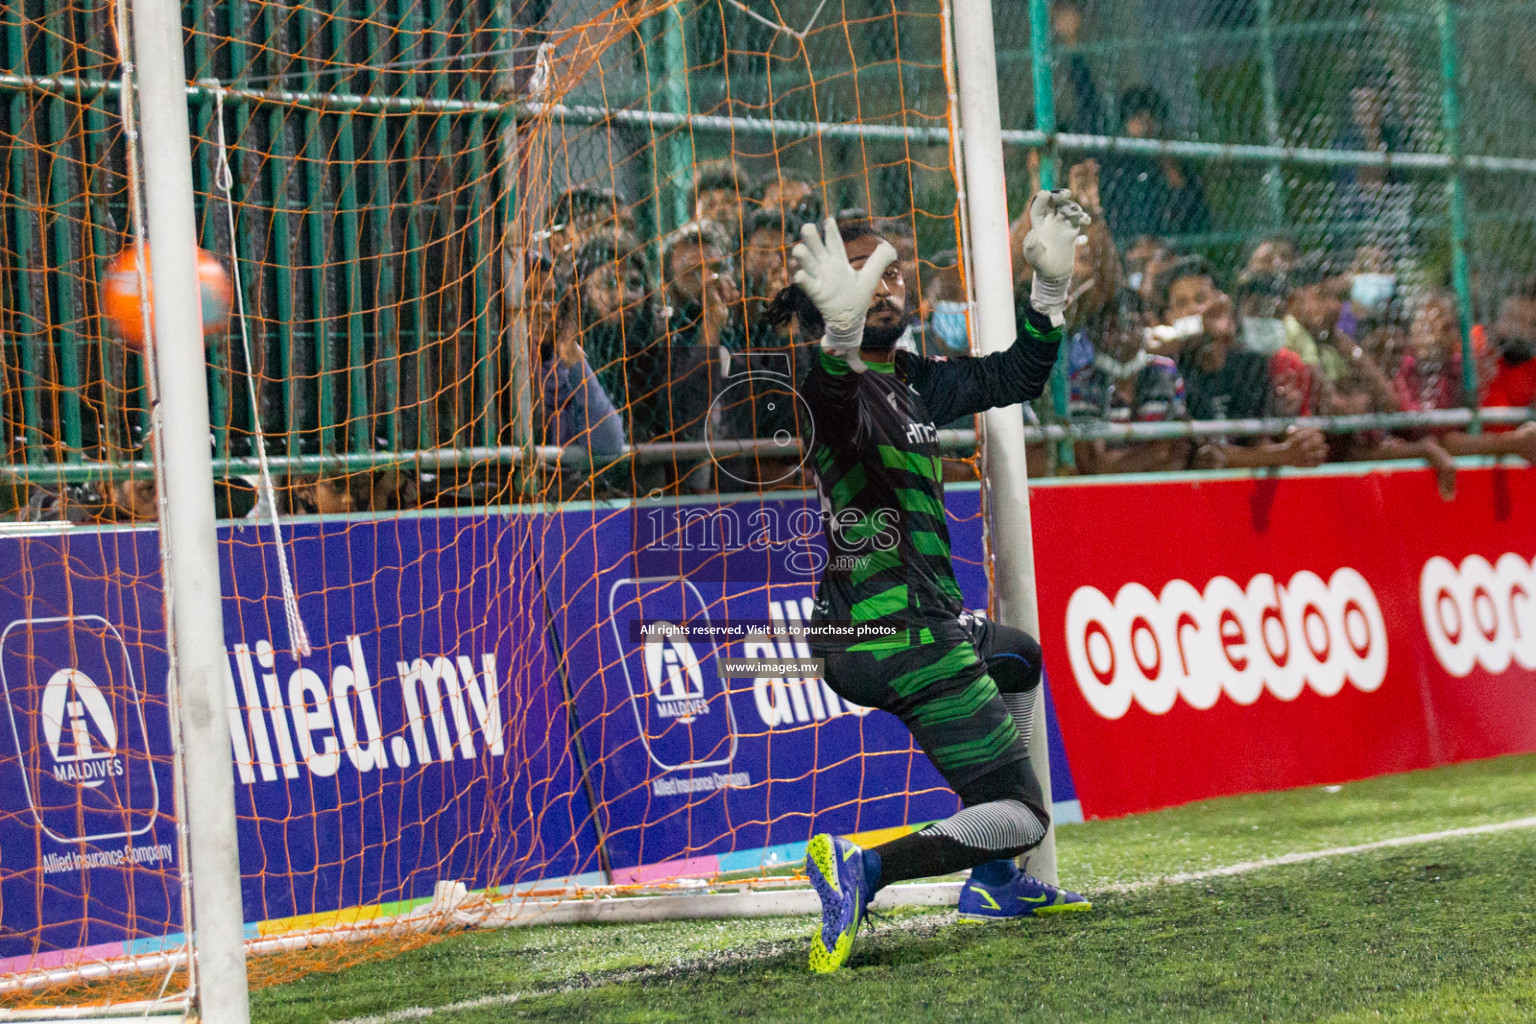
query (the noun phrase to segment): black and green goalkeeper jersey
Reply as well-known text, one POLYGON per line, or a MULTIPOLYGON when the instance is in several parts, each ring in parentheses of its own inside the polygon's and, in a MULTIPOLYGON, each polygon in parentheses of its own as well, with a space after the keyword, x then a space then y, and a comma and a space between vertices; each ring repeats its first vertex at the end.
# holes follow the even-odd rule
POLYGON ((885 642, 865 640, 864 647, 905 645, 923 639, 908 632, 956 618, 964 608, 952 567, 936 424, 999 407, 1031 400, 1041 395, 1055 360, 1062 332, 1031 307, 1021 319, 1021 335, 1006 352, 951 361, 898 351, 892 364, 867 363, 868 372, 854 373, 843 360, 821 352, 800 387, 814 431, 807 441, 820 495, 828 557, 817 594, 816 620, 896 626, 898 634, 885 642))

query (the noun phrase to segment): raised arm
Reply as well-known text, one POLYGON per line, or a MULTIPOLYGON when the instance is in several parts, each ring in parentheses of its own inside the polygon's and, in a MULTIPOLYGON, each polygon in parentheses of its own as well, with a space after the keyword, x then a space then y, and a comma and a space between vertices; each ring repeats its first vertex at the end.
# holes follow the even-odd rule
POLYGON ((1056 358, 1063 332, 1064 311, 1069 295, 1077 238, 1091 220, 1066 189, 1038 192, 1029 206, 1031 226, 1022 246, 1023 256, 1034 269, 1030 298, 1013 345, 1007 351, 951 363, 931 360, 905 360, 909 382, 920 392, 938 424, 961 416, 1032 400, 1042 394, 1056 358))
POLYGON ((942 424, 959 417, 1033 400, 1042 394, 1057 356, 1064 329, 1052 325, 1047 315, 1039 311, 1031 302, 1020 325, 1020 333, 1012 345, 1004 352, 953 361, 921 358, 902 353, 901 364, 909 382, 922 396, 935 422, 942 424))

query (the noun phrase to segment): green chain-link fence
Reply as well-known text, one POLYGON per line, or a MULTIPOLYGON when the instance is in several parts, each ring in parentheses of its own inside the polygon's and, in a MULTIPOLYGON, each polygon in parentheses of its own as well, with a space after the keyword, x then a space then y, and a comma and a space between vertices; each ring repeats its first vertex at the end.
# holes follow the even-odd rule
MULTIPOLYGON (((520 188, 527 232, 541 227, 554 197, 572 185, 615 189, 654 265, 662 236, 691 216, 691 182, 698 168, 728 157, 757 181, 804 175, 829 211, 854 206, 911 226, 926 295, 958 241, 941 5, 890 0, 695 0, 655 5, 604 41, 589 25, 626 9, 595 2, 498 4, 490 0, 334 0, 300 5, 198 0, 186 6, 196 165, 203 245, 240 270, 251 333, 248 367, 238 330, 210 347, 214 442, 221 458, 249 457, 256 414, 273 452, 291 458, 448 448, 507 459, 517 446, 507 244, 516 234, 520 188), (558 96, 540 93, 541 53, 567 74, 558 96), (519 181, 506 150, 514 123, 525 168, 519 181), (223 180, 238 218, 233 239, 225 226, 223 180), (587 45, 588 63, 558 61, 587 45)), ((1142 234, 1212 258, 1220 285, 1235 286, 1258 242, 1276 238, 1346 281, 1359 272, 1393 277, 1401 348, 1418 301, 1444 286, 1457 296, 1470 358, 1461 361, 1462 398, 1475 398, 1476 345, 1504 299, 1535 271, 1530 196, 1536 165, 1536 2, 1213 0, 1179 4, 1144 0, 1000 0, 995 4, 1012 212, 1037 181, 1066 184, 1071 166, 1095 159, 1104 216, 1123 255, 1142 234)), ((0 4, 5 109, 1 315, 6 459, 16 473, 75 463, 81 474, 140 459, 148 419, 140 358, 112 341, 95 298, 106 261, 128 241, 128 199, 113 10, 104 0, 0 4)))

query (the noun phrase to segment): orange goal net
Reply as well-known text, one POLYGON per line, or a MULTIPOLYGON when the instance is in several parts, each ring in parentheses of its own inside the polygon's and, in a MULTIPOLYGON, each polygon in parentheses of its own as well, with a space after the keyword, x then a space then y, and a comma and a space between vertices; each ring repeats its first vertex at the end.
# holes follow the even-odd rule
MULTIPOLYGON (((804 223, 866 221, 899 249, 913 350, 960 359, 970 352, 946 5, 940 0, 598 0, 193 0, 183 6, 199 246, 229 275, 229 319, 206 343, 228 670, 225 691, 251 979, 257 985, 395 952, 459 927, 578 918, 598 900, 667 891, 790 886, 812 831, 898 832, 950 813, 955 800, 896 720, 843 701, 814 674, 741 674, 726 661, 809 657, 801 637, 824 552, 794 386, 816 342, 785 304, 791 247, 804 223), (646 631, 658 622, 709 627, 681 638, 646 631)), ((6 123, 0 179, 0 444, 0 671, 8 720, 0 725, 0 1015, 82 1003, 171 1008, 189 1001, 187 919, 179 774, 155 480, 158 393, 152 349, 127 339, 101 294, 116 259, 132 296, 142 209, 126 12, 110 0, 0 5, 6 123)), ((958 496, 950 511, 968 603, 986 606, 973 423, 941 424, 958 496)))

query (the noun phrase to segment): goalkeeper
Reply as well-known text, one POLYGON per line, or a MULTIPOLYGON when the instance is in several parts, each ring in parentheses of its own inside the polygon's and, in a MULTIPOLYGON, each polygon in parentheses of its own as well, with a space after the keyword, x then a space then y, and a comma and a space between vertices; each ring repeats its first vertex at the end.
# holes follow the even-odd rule
POLYGON ((847 960, 868 902, 884 884, 972 868, 957 907, 963 919, 1012 918, 1091 907, 1086 899, 1024 875, 1012 859, 1043 841, 1050 818, 1029 760, 1027 744, 1041 677, 1041 651, 1034 637, 965 613, 951 564, 935 424, 1039 397, 1058 353, 1078 233, 1089 220, 1065 189, 1035 195, 1023 254, 1035 270, 1023 335, 1005 352, 952 362, 921 358, 896 347, 908 328, 904 283, 894 249, 865 222, 827 223, 825 239, 809 224, 793 251, 799 265, 795 301, 804 319, 825 321, 820 353, 800 387, 814 431, 807 440, 820 494, 829 556, 817 596, 815 621, 894 627, 894 636, 814 644, 826 664, 825 680, 841 697, 897 714, 960 798, 964 808, 944 821, 870 850, 824 833, 808 844, 807 871, 822 900, 823 922, 811 944, 812 970, 833 971, 847 960))

